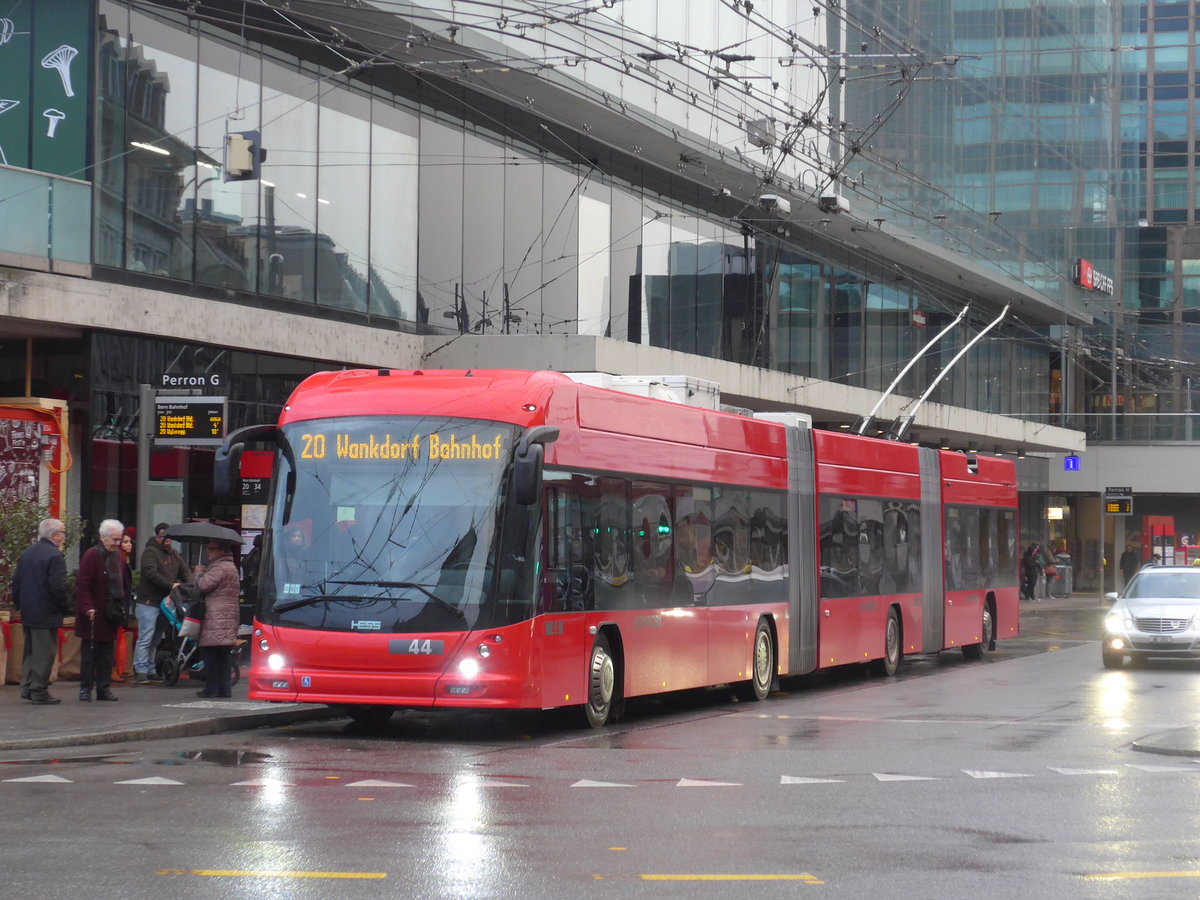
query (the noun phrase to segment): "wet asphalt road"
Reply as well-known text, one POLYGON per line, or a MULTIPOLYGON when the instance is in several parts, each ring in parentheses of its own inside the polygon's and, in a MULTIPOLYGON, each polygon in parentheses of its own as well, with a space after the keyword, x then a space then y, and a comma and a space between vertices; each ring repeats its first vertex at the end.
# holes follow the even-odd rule
POLYGON ((1200 892, 1194 835, 1200 788, 1200 764, 1131 751, 1130 743, 1149 731, 1195 724, 1200 696, 1200 666, 1155 663, 1137 670, 1104 671, 1094 637, 1103 608, 1025 612, 1022 635, 979 664, 953 653, 908 662, 901 677, 883 681, 855 671, 790 682, 764 704, 734 703, 721 691, 635 704, 626 720, 598 733, 578 728, 563 715, 402 714, 387 727, 369 731, 340 720, 187 741, 163 741, 0 758, 0 835, 6 848, 3 896, 242 897, 796 897, 946 897, 979 892, 1006 897, 1179 897, 1200 892))

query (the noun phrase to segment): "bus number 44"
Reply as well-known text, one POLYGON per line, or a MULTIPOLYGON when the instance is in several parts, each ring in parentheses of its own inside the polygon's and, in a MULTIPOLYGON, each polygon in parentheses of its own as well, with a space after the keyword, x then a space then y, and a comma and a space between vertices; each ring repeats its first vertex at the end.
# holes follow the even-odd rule
POLYGON ((441 655, 444 651, 444 641, 431 639, 394 639, 389 642, 389 650, 392 654, 407 655, 441 655))

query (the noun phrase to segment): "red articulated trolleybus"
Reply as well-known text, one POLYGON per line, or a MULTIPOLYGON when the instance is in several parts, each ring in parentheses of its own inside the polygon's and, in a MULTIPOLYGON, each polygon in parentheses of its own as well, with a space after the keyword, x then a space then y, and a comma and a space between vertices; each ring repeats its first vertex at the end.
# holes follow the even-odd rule
POLYGON ((360 720, 384 720, 398 707, 537 709, 577 706, 595 728, 619 714, 626 697, 737 683, 749 698, 765 699, 777 677, 854 663, 869 663, 885 675, 895 674, 905 655, 959 648, 971 658, 1018 632, 1017 493, 1012 462, 809 428, 800 416, 747 417, 590 386, 557 372, 353 370, 315 374, 295 389, 276 424, 243 428, 228 437, 216 460, 218 490, 233 490, 245 441, 273 441, 277 448, 248 683, 251 699, 339 704, 360 720))

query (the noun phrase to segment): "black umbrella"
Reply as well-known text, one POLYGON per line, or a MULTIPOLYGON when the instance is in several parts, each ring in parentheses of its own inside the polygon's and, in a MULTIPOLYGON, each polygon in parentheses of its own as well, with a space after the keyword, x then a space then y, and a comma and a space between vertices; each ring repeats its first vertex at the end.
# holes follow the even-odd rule
POLYGON ((209 522, 193 522, 170 526, 165 532, 165 536, 181 542, 204 543, 210 540, 226 541, 238 545, 242 544, 242 538, 237 532, 229 528, 209 522))

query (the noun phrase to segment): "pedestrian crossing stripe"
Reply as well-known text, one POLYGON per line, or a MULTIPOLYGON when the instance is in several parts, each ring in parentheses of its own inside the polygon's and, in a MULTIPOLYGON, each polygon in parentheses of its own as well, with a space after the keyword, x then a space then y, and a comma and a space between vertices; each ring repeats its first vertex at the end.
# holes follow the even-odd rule
POLYGON ((347 783, 345 787, 413 787, 412 784, 381 780, 362 780, 351 783, 347 783))
MULTIPOLYGON (((778 785, 844 784, 863 775, 848 775, 838 778, 780 775, 778 785)), ((55 774, 43 774, 1 779, 0 783, 19 784, 76 784, 80 782, 55 774)), ((1123 767, 1153 775, 1200 771, 1193 765, 1162 765, 1125 763, 1123 767)), ((370 778, 349 783, 340 782, 341 776, 325 776, 345 787, 358 788, 414 788, 415 784, 370 778)), ((1065 776, 1120 776, 1123 770, 1115 768, 1089 768, 1045 767, 1048 771, 1065 776)), ((1037 778, 1037 774, 961 769, 961 773, 973 779, 1004 779, 1037 778)), ((870 774, 877 782, 909 782, 945 780, 945 777, 879 772, 870 774)), ((661 780, 628 783, 581 779, 568 786, 582 788, 620 788, 643 787, 661 780)), ((143 786, 187 786, 188 782, 157 776, 111 782, 115 784, 143 786)), ((683 778, 674 782, 673 787, 747 787, 745 783, 683 778)), ((295 783, 273 778, 258 778, 231 783, 227 786, 288 788, 297 787, 295 783)), ((526 783, 509 780, 484 778, 470 783, 477 787, 512 788, 528 788, 545 782, 533 781, 526 783)))
POLYGON ((146 778, 127 780, 114 782, 114 784, 145 785, 166 785, 181 786, 185 783, 171 779, 156 776, 146 778))
POLYGON ((576 782, 570 786, 575 787, 606 787, 625 788, 632 787, 635 785, 624 783, 617 783, 598 781, 593 781, 584 779, 576 782))
POLYGON ((274 787, 289 787, 295 785, 292 783, 270 778, 263 778, 259 779, 255 779, 233 783, 229 786, 251 786, 274 787))
POLYGON ((738 786, 744 786, 739 783, 705 780, 696 780, 683 778, 679 780, 676 787, 715 787, 738 786))

